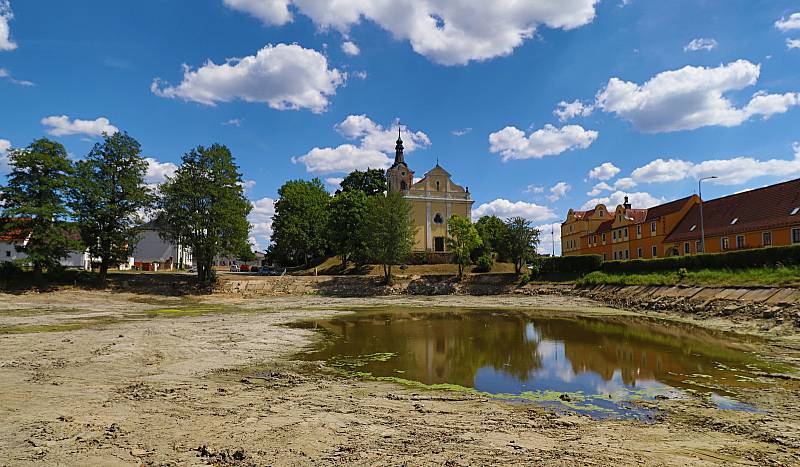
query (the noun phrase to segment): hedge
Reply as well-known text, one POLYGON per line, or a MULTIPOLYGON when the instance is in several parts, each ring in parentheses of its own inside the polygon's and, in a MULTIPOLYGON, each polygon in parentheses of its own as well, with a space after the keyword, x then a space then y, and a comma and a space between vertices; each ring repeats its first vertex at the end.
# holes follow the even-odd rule
POLYGON ((540 274, 586 274, 600 269, 602 262, 602 257, 598 255, 577 255, 573 256, 549 257, 540 257, 540 274))
POLYGON ((602 263, 600 270, 607 273, 632 273, 672 271, 684 268, 688 270, 715 269, 738 269, 756 267, 767 267, 800 265, 800 245, 792 246, 778 246, 763 248, 742 250, 720 253, 679 256, 656 259, 643 260, 607 261, 602 263))

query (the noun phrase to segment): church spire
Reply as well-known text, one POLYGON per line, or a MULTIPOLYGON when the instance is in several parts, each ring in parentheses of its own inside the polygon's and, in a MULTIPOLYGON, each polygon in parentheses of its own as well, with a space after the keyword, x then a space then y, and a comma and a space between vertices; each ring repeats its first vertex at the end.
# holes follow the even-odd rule
POLYGON ((401 126, 398 122, 398 138, 396 142, 396 148, 395 165, 400 164, 405 164, 404 159, 404 149, 403 142, 401 138, 401 126))

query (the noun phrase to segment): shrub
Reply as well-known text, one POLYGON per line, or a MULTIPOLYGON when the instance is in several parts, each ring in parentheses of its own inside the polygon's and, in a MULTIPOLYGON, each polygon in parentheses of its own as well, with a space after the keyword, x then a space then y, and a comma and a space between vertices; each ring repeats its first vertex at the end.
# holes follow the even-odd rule
POLYGON ((474 269, 475 272, 486 273, 491 271, 494 265, 494 261, 491 255, 487 253, 482 254, 476 262, 476 265, 474 269))
POLYGON ((541 257, 539 262, 540 266, 540 272, 543 274, 575 274, 584 275, 600 269, 601 265, 603 264, 602 257, 598 255, 578 255, 574 256, 548 257, 541 257))
POLYGON ((627 274, 645 272, 676 271, 684 267, 687 271, 694 271, 704 269, 736 269, 800 265, 800 245, 780 246, 743 250, 721 253, 679 256, 657 259, 642 260, 614 261, 603 262, 600 269, 604 272, 618 274, 623 273, 627 274))
POLYGON ((7 262, 0 262, 0 278, 3 279, 14 277, 19 275, 22 273, 22 269, 19 264, 9 261, 7 262))
POLYGON ((524 286, 530 283, 531 279, 530 275, 526 273, 523 273, 520 277, 520 285, 524 286))

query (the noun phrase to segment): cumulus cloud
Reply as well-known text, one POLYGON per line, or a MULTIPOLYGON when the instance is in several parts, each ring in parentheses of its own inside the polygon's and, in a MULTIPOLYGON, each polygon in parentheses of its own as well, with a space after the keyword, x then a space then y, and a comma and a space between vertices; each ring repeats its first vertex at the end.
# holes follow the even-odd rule
POLYGON ((161 184, 165 182, 167 178, 172 176, 178 168, 176 164, 169 162, 162 163, 151 157, 148 157, 144 159, 148 164, 148 166, 145 177, 146 183, 153 185, 161 184))
POLYGON ((473 218, 476 220, 481 217, 494 215, 504 219, 515 217, 522 217, 535 222, 542 222, 558 218, 550 208, 533 203, 529 203, 521 201, 513 202, 500 198, 487 203, 482 204, 473 210, 473 218))
POLYGON ((94 120, 86 120, 76 119, 72 120, 66 115, 60 116, 50 116, 42 119, 41 124, 47 127, 51 127, 47 131, 50 135, 59 136, 75 135, 79 134, 91 136, 100 136, 104 133, 111 135, 118 132, 118 128, 110 124, 109 118, 101 117, 94 120))
POLYGON ((788 18, 783 17, 779 20, 775 22, 775 27, 780 30, 784 32, 794 30, 800 30, 800 12, 796 12, 791 14, 788 18))
POLYGON ((466 128, 453 130, 452 129, 451 134, 458 137, 463 136, 471 132, 473 128, 470 127, 466 128))
POLYGON ((360 49, 354 42, 350 41, 346 41, 342 43, 342 51, 346 54, 352 56, 356 56, 360 54, 360 49))
POLYGON ((720 126, 731 127, 739 125, 755 116, 766 118, 779 113, 785 113, 791 107, 800 104, 800 93, 775 94, 755 93, 747 105, 737 108, 724 94, 755 85, 760 75, 760 66, 745 60, 738 61, 712 68, 688 66, 681 69, 659 73, 642 85, 612 77, 605 88, 597 94, 595 106, 629 121, 640 131, 651 133, 691 130, 707 126, 720 126))
POLYGON ((800 39, 788 39, 787 37, 786 41, 787 49, 800 49, 800 39))
POLYGON ((10 172, 10 162, 8 158, 8 152, 11 147, 11 142, 6 139, 0 139, 0 174, 4 174, 10 172))
POLYGON ((562 198, 570 191, 572 187, 567 183, 562 181, 553 186, 549 190, 551 194, 547 196, 547 199, 554 202, 562 198))
POLYGON ((271 198, 266 197, 251 202, 253 207, 248 217, 251 226, 250 235, 250 242, 259 250, 264 251, 271 241, 273 217, 275 213, 275 201, 271 198))
POLYGON ((574 101, 569 103, 562 101, 558 103, 557 108, 553 113, 563 122, 578 116, 583 117, 591 115, 594 109, 592 105, 585 104, 579 100, 574 101))
POLYGON ((627 177, 625 178, 620 178, 614 182, 614 189, 619 189, 623 190, 630 189, 636 187, 638 183, 632 178, 627 177))
POLYGON ((336 30, 347 36, 350 28, 365 19, 373 22, 389 32, 398 40, 408 40, 413 50, 437 63, 445 65, 462 65, 474 60, 484 60, 511 54, 514 49, 533 36, 539 26, 568 30, 588 24, 594 19, 597 0, 564 0, 557 2, 546 0, 496 0, 489 2, 477 2, 469 0, 409 0, 402 2, 351 0, 328 1, 308 0, 223 0, 227 6, 251 14, 269 25, 282 25, 292 20, 292 9, 308 17, 320 28, 336 30))
POLYGON ((589 171, 588 175, 589 179, 594 179, 603 181, 611 179, 619 173, 620 169, 610 162, 606 162, 589 171))
POLYGON ((8 51, 16 49, 17 45, 11 38, 10 22, 14 17, 9 0, 0 0, 0 51, 8 51))
POLYGON ((633 171, 632 178, 641 183, 659 183, 679 181, 688 178, 693 178, 697 179, 709 176, 716 176, 712 183, 723 185, 733 185, 745 183, 757 177, 768 176, 787 178, 800 176, 800 143, 794 143, 794 159, 777 159, 761 160, 751 157, 736 157, 728 159, 720 159, 708 160, 697 163, 675 159, 664 160, 657 159, 633 171))
MULTIPOLYGON (((343 173, 370 168, 385 169, 389 167, 393 159, 394 149, 394 143, 397 137, 396 128, 386 127, 376 123, 364 115, 351 115, 335 126, 336 131, 348 140, 358 140, 357 144, 346 143, 336 147, 314 148, 304 155, 292 158, 292 162, 303 164, 308 172, 318 174, 343 173)), ((403 135, 405 154, 430 145, 430 139, 423 131, 406 131, 403 135)))
POLYGON ((338 87, 344 83, 347 75, 329 67, 326 57, 313 49, 307 49, 295 44, 266 45, 256 55, 229 59, 219 66, 210 60, 196 70, 184 64, 182 83, 172 87, 156 77, 151 86, 151 91, 160 97, 181 99, 212 106, 219 102, 227 102, 238 100, 254 103, 265 103, 276 110, 291 110, 308 109, 315 113, 325 112, 329 104, 329 97, 335 94, 338 87))
POLYGON ((697 51, 703 50, 708 51, 715 49, 718 45, 716 40, 711 38, 698 38, 691 41, 684 48, 684 52, 697 51))
POLYGON ((578 125, 568 125, 561 128, 549 124, 525 137, 525 133, 517 128, 510 126, 489 135, 490 149, 491 153, 500 153, 503 162, 514 159, 520 159, 541 158, 547 156, 558 155, 569 150, 588 148, 597 138, 598 132, 585 129, 578 125))
POLYGON ((628 197, 630 202, 634 208, 649 208, 661 204, 665 201, 663 198, 658 198, 646 192, 638 192, 630 193, 622 191, 615 191, 607 196, 595 198, 588 201, 580 208, 586 210, 592 209, 598 204, 603 204, 612 209, 616 206, 623 203, 626 196, 628 197))
POLYGON ((33 82, 25 80, 19 80, 13 77, 10 71, 4 68, 0 68, 0 78, 6 79, 13 84, 28 87, 36 85, 33 82))
POLYGON ((588 193, 587 191, 587 196, 596 196, 600 195, 603 191, 612 191, 614 188, 605 182, 600 182, 595 185, 588 193))

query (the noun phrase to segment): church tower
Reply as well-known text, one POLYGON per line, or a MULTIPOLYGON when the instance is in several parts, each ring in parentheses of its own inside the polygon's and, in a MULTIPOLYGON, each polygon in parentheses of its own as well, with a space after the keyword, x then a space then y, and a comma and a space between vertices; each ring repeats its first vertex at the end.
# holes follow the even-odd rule
POLYGON ((387 171, 388 190, 390 193, 399 192, 404 193, 408 191, 412 185, 414 172, 410 170, 404 159, 404 149, 399 126, 398 131, 398 139, 396 142, 396 154, 394 163, 387 171))

